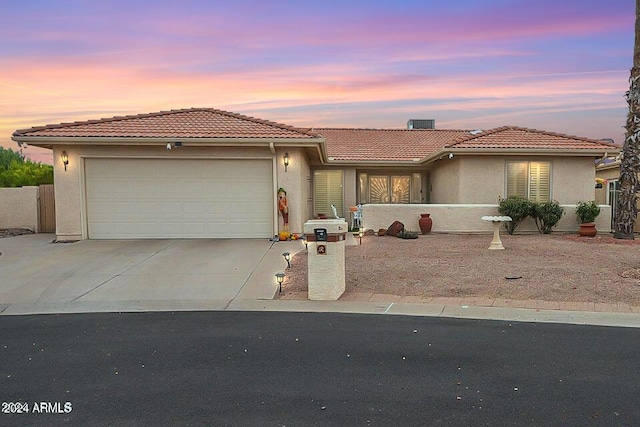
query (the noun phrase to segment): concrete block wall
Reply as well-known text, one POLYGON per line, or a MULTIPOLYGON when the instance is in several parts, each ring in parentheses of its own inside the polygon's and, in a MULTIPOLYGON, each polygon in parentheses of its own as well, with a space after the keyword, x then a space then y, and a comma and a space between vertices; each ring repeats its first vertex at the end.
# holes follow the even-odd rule
POLYGON ((35 186, 26 186, 15 188, 0 188, 0 228, 26 228, 38 233, 39 219, 39 207, 38 203, 39 193, 39 187, 35 186))
MULTIPOLYGON (((432 232, 451 233, 492 233, 492 223, 479 219, 483 216, 499 215, 498 205, 488 204, 368 204, 363 206, 363 225, 365 229, 377 230, 381 228, 386 228, 395 220, 401 221, 408 230, 419 231, 418 221, 421 213, 430 213, 433 221, 432 232)), ((565 213, 559 223, 554 229, 555 232, 577 232, 579 225, 575 213, 575 205, 564 205, 565 213)), ((596 227, 599 233, 607 233, 611 231, 611 207, 607 205, 600 205, 601 212, 596 221, 596 227)), ((535 223, 532 218, 528 218, 516 228, 516 233, 538 232, 535 223)))

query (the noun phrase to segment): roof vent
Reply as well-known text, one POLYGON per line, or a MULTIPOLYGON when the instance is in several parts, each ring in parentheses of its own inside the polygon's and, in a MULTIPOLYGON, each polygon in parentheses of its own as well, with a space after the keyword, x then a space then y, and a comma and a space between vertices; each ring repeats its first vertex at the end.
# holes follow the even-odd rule
POLYGON ((414 129, 435 129, 435 119, 410 119, 407 123, 407 129, 411 130, 414 129))
POLYGON ((480 129, 476 129, 478 130, 474 130, 470 131, 470 134, 473 135, 477 135, 482 133, 483 131, 480 129))

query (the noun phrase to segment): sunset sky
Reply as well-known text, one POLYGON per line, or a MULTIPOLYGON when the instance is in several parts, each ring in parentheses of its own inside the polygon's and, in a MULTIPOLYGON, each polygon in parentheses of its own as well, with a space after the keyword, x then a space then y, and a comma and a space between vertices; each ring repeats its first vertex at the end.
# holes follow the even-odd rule
MULTIPOLYGON (((471 0, 309 1, 183 0, 179 1, 3 0, 0 10, 0 147, 18 149, 9 137, 17 129, 46 124, 193 107, 212 107, 297 126, 403 128, 409 118, 435 118, 437 128, 486 129, 509 124, 594 138, 611 138, 622 144, 627 107, 624 96, 632 63, 635 3, 631 0, 471 0)), ((51 162, 50 151, 29 147, 26 153, 35 160, 51 162)))

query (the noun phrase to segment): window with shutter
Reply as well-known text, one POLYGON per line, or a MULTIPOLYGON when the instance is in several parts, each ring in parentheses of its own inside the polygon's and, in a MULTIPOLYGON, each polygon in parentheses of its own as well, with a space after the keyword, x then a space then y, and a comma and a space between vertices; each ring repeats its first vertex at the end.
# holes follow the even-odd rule
POLYGON ((527 171, 528 167, 527 162, 507 162, 507 197, 514 196, 527 197, 527 171))
POLYGON ((527 198, 534 202, 546 202, 551 200, 551 189, 550 172, 551 166, 550 162, 507 162, 506 185, 506 196, 518 196, 527 198))
POLYGON ((546 202, 550 201, 550 164, 547 162, 530 162, 529 181, 529 199, 534 202, 546 202))
POLYGON ((331 205, 334 204, 339 215, 343 213, 343 171, 314 171, 314 215, 320 214, 324 214, 328 216, 332 215, 331 205))

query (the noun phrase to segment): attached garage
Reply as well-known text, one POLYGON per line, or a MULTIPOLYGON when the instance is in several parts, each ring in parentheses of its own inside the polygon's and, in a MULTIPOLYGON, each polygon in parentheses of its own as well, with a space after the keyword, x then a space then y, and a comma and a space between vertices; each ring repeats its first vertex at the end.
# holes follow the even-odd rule
POLYGON ((272 160, 253 159, 231 160, 108 158, 86 158, 84 162, 85 170, 85 192, 88 239, 181 238, 270 238, 273 234, 274 208, 272 160))
POLYGON ((211 108, 191 108, 35 127, 14 132, 12 138, 20 144, 28 144, 53 150, 56 216, 56 241, 69 241, 88 239, 232 238, 270 238, 285 228, 294 233, 300 233, 306 220, 310 217, 312 164, 322 164, 326 159, 325 138, 310 129, 303 129, 211 108), (281 187, 287 190, 289 224, 284 223, 285 217, 278 212, 277 191, 281 187))

